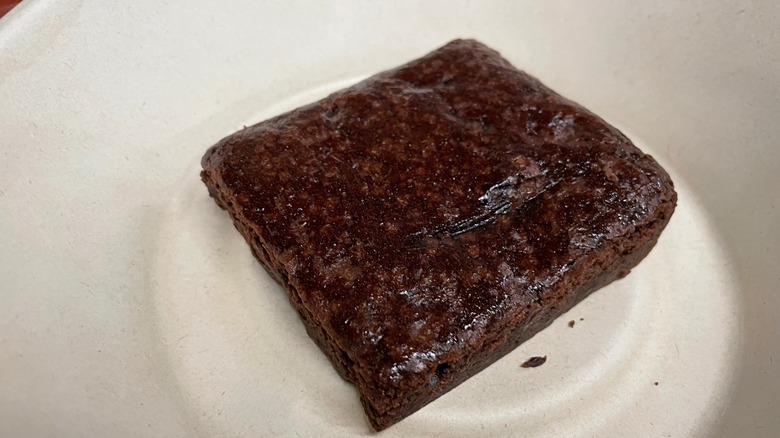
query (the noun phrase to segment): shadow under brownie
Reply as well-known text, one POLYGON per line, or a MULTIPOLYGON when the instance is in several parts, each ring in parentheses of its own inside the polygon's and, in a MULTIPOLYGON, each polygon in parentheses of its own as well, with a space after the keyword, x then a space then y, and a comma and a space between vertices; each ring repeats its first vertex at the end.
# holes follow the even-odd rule
POLYGON ((320 101, 249 127, 220 141, 203 156, 201 176, 218 204, 227 210, 255 256, 286 289, 307 330, 344 378, 356 384, 371 425, 379 430, 399 421, 515 348, 596 289, 624 275, 650 251, 674 210, 676 195, 668 175, 651 157, 638 150, 625 136, 592 113, 563 98, 508 63, 499 54, 474 40, 456 40, 420 59, 375 76, 320 101))

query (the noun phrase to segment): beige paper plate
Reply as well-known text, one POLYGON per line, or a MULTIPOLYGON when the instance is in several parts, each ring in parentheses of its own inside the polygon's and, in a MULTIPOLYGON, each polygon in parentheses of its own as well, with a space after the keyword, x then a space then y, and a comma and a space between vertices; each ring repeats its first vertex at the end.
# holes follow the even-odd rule
POLYGON ((234 130, 326 95, 367 75, 415 58, 456 37, 474 37, 501 51, 511 61, 618 126, 670 171, 679 193, 679 208, 654 251, 630 276, 598 292, 502 360, 386 432, 381 436, 780 436, 780 46, 780 9, 774 1, 688 2, 273 2, 96 2, 27 0, 0 21, 0 436, 357 436, 370 434, 354 388, 340 379, 306 333, 284 294, 255 261, 226 215, 213 204, 198 177, 199 159, 207 147, 234 130), (525 370, 519 364, 535 354, 549 357, 545 366, 525 370))

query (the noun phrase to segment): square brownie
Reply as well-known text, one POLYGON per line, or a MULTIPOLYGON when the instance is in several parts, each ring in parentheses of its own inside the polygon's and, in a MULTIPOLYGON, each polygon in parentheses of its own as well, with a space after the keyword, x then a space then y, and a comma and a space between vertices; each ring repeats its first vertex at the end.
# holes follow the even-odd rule
POLYGON ((586 109, 562 97, 507 62, 497 52, 474 40, 456 40, 418 60, 376 75, 324 99, 241 130, 209 149, 203 158, 201 177, 218 204, 227 210, 257 259, 285 289, 310 334, 345 379, 356 384, 370 424, 379 431, 412 413, 511 351, 599 287, 623 276, 650 251, 673 212, 677 197, 669 176, 654 159, 638 150, 623 134, 586 109))

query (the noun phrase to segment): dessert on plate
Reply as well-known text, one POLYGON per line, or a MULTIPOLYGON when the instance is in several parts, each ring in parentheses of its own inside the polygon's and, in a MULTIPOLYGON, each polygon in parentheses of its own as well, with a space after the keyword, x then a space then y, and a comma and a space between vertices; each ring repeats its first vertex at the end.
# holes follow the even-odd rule
POLYGON ((218 205, 226 209, 258 260, 285 289, 309 333, 344 378, 356 385, 371 425, 379 431, 406 417, 511 351, 595 290, 626 274, 649 253, 674 211, 677 197, 669 176, 653 158, 636 148, 622 133, 591 112, 553 92, 536 79, 514 67, 497 52, 474 40, 456 40, 421 58, 369 78, 324 99, 241 130, 210 148, 203 158, 201 176, 218 205))

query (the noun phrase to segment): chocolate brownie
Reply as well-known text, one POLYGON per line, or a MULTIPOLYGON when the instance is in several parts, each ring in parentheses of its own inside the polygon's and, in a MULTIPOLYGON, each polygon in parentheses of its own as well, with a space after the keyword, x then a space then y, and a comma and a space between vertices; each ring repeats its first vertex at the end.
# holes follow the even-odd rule
POLYGON ((324 99, 241 130, 210 148, 203 158, 201 176, 218 204, 227 210, 257 259, 285 289, 310 334, 345 379, 356 384, 370 424, 379 431, 406 417, 517 347, 597 288, 625 275, 650 251, 675 208, 676 194, 669 176, 654 159, 640 151, 622 133, 586 109, 562 97, 512 65, 493 50, 474 40, 456 40, 418 60, 376 75, 324 99))

